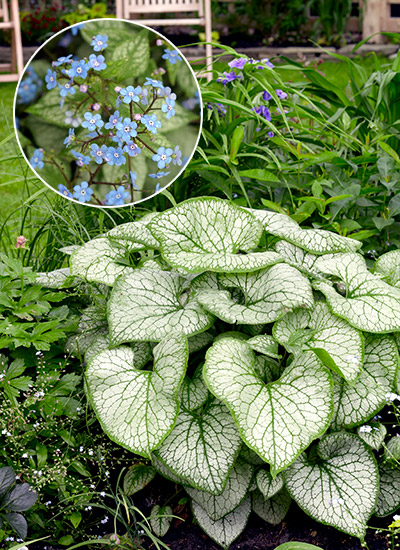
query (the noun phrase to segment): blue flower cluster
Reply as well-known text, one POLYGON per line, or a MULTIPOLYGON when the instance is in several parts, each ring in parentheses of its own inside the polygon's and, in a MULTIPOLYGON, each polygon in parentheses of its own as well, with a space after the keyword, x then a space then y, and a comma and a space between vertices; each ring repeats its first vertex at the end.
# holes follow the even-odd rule
MULTIPOLYGON (((182 153, 179 146, 153 148, 151 143, 162 126, 162 116, 169 121, 176 113, 176 94, 162 82, 162 76, 165 72, 157 69, 139 85, 116 86, 113 93, 108 93, 104 99, 97 98, 99 88, 93 84, 100 79, 103 83, 103 90, 109 87, 109 80, 100 73, 108 67, 103 52, 108 46, 108 35, 98 34, 92 38, 91 43, 94 53, 83 59, 76 59, 69 55, 58 58, 47 71, 45 78, 46 88, 50 90, 57 89, 61 97, 60 109, 68 99, 68 119, 72 126, 64 140, 64 144, 75 161, 76 170, 69 185, 59 184, 58 189, 63 196, 76 199, 81 203, 92 203, 109 206, 121 206, 133 200, 134 190, 139 191, 136 181, 138 175, 133 169, 134 160, 145 148, 149 150, 152 160, 157 164, 157 172, 147 176, 158 180, 169 175, 169 165, 183 166, 182 153), (127 166, 127 172, 116 181, 99 181, 107 172, 100 171, 103 166, 120 167, 127 166), (104 194, 104 200, 96 195, 96 184, 101 190, 107 185, 111 186, 111 190, 104 194), (79 110, 85 103, 87 108, 79 110)), ((38 169, 43 168, 46 161, 58 166, 55 160, 41 149, 37 149, 30 160, 32 167, 38 169)), ((174 65, 183 61, 177 50, 164 49, 163 59, 174 65)), ((199 97, 194 98, 199 103, 199 97)))
POLYGON ((25 75, 20 84, 18 88, 17 97, 17 104, 28 104, 35 100, 36 97, 42 88, 42 82, 35 70, 33 66, 27 68, 25 75))
MULTIPOLYGON (((243 58, 236 58, 230 62, 228 64, 231 69, 238 69, 243 71, 246 65, 249 66, 255 66, 259 70, 269 69, 273 69, 274 65, 270 61, 268 58, 264 58, 258 61, 250 58, 241 57, 243 58)), ((233 70, 228 72, 224 71, 222 76, 217 78, 217 82, 225 85, 237 79, 242 79, 243 75, 237 73, 233 70)))

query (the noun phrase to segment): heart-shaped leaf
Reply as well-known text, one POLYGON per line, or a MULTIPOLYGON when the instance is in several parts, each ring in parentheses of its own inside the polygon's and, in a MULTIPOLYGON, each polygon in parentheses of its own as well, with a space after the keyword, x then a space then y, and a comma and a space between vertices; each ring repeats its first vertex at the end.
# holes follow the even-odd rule
POLYGON ((380 487, 375 513, 377 516, 382 517, 392 514, 400 507, 400 471, 399 467, 384 461, 379 467, 380 487))
POLYGON ((224 549, 228 550, 229 546, 235 541, 245 528, 251 511, 250 499, 246 498, 234 511, 220 519, 215 521, 210 518, 202 507, 194 501, 192 507, 193 513, 200 526, 207 534, 213 540, 224 549))
POLYGON ((123 273, 132 272, 134 269, 127 264, 127 256, 130 251, 136 250, 135 244, 127 242, 124 245, 116 243, 105 237, 101 237, 87 242, 72 254, 70 260, 71 274, 91 282, 103 283, 110 286, 113 285, 117 277, 123 273))
POLYGON ((196 301, 188 296, 190 282, 185 278, 175 273, 151 270, 142 268, 118 279, 114 287, 109 303, 109 312, 108 317, 110 329, 110 340, 112 346, 131 341, 159 341, 170 334, 174 330, 180 330, 189 336, 205 331, 213 322, 213 316, 204 311, 196 301))
POLYGON ((302 229, 299 224, 289 217, 283 214, 258 210, 249 210, 254 214, 256 218, 260 220, 264 226, 266 231, 312 253, 317 255, 338 252, 352 252, 358 250, 362 245, 362 243, 353 239, 341 236, 329 231, 318 229, 302 229))
POLYGON ((269 498, 265 498, 260 491, 255 491, 252 495, 252 508, 255 513, 265 521, 273 525, 278 525, 285 517, 289 509, 291 502, 291 498, 287 491, 284 488, 269 498))
POLYGON ((224 490, 227 480, 235 462, 241 443, 240 435, 228 410, 221 402, 213 401, 201 412, 195 411, 191 412, 181 409, 174 430, 155 453, 156 457, 162 461, 173 473, 184 479, 193 487, 214 494, 219 494, 224 490))
POLYGON ((71 275, 71 271, 70 268, 61 268, 47 273, 45 272, 41 272, 37 274, 36 283, 44 287, 49 288, 58 289, 70 287, 76 283, 77 279, 71 275))
POLYGON ((393 250, 386 253, 379 257, 374 266, 374 272, 389 284, 395 286, 400 286, 400 250, 393 250))
POLYGON ((188 354, 186 336, 180 333, 172 333, 154 348, 154 364, 153 371, 143 371, 135 367, 135 355, 133 350, 127 347, 123 347, 112 350, 105 350, 93 358, 86 372, 87 389, 95 411, 104 430, 112 440, 142 456, 149 457, 152 450, 158 447, 171 431, 175 423, 179 408, 177 396, 185 373, 188 354))
POLYGON ((219 272, 248 272, 272 265, 282 260, 278 253, 272 251, 260 252, 249 252, 258 245, 263 229, 261 223, 250 213, 224 200, 213 197, 205 197, 188 200, 174 208, 160 214, 151 221, 148 227, 153 235, 161 244, 161 251, 165 259, 170 265, 188 270, 193 273, 207 270, 219 272), (249 253, 245 254, 238 254, 239 251, 249 253))
POLYGON ((123 489, 126 494, 130 496, 139 491, 143 489, 146 485, 152 481, 156 474, 156 470, 151 466, 143 464, 135 464, 130 467, 128 471, 124 477, 123 484, 123 489))
POLYGON ((238 323, 243 324, 263 324, 275 321, 291 309, 302 306, 311 307, 314 303, 311 285, 306 277, 296 269, 285 264, 278 264, 267 269, 247 274, 222 275, 218 279, 223 286, 238 289, 244 294, 244 304, 239 303, 227 291, 211 290, 198 291, 196 297, 199 303, 208 311, 225 321, 232 324, 238 323))
MULTIPOLYGON (((274 247, 274 248, 284 259, 286 263, 296 268, 303 273, 309 276, 321 276, 321 272, 315 267, 315 263, 320 256, 306 252, 305 250, 286 241, 282 240, 277 242, 274 247)), ((324 259, 333 256, 330 254, 324 254, 324 259)))
POLYGON ((154 534, 158 537, 163 537, 168 531, 173 518, 172 517, 173 512, 171 506, 166 506, 162 507, 156 504, 151 510, 149 518, 149 522, 152 530, 154 534))
POLYGON ((390 336, 378 336, 368 335, 365 340, 365 356, 363 370, 354 384, 350 385, 337 375, 333 375, 334 379, 334 412, 332 423, 337 428, 344 427, 354 427, 367 421, 383 408, 386 402, 386 393, 393 391, 399 363, 398 351, 394 341, 390 336))
POLYGON ((187 486, 186 490, 192 500, 202 507, 213 521, 219 520, 234 510, 246 497, 253 473, 253 467, 247 463, 239 459, 236 463, 228 479, 224 490, 221 494, 216 496, 187 486))
POLYGON ((307 352, 295 359, 285 371, 279 380, 266 385, 257 373, 257 358, 247 342, 226 338, 215 343, 207 352, 203 373, 205 381, 211 392, 225 403, 231 411, 239 427, 243 440, 267 462, 271 465, 271 470, 274 475, 283 470, 315 439, 323 434, 329 425, 332 412, 332 400, 331 393, 332 381, 329 373, 312 352, 307 352))
POLYGON ((362 334, 344 320, 337 317, 331 313, 328 306, 321 302, 316 302, 312 311, 298 310, 285 316, 274 325, 273 332, 275 339, 289 351, 295 354, 302 353, 306 348, 314 351, 323 363, 351 383, 355 381, 362 369, 364 355, 362 334), (312 329, 311 337, 307 336, 307 328, 312 329), (298 337, 294 343, 291 338, 295 333, 298 337))
POLYGON ((394 462, 399 461, 400 461, 400 436, 394 436, 387 441, 385 448, 385 457, 386 459, 394 462))
POLYGON ((247 342, 253 350, 257 352, 272 358, 280 359, 281 357, 278 353, 278 343, 273 336, 264 334, 256 336, 247 340, 247 342))
POLYGON ((107 235, 112 242, 126 241, 134 243, 136 250, 140 250, 150 248, 159 248, 159 243, 152 235, 146 225, 151 221, 147 218, 146 222, 142 221, 132 222, 119 225, 107 232, 107 235))
POLYGON ((184 484, 185 484, 186 480, 182 478, 173 473, 163 462, 156 457, 153 452, 151 459, 153 466, 157 471, 159 473, 164 477, 175 483, 184 484))
POLYGON ((379 480, 378 469, 373 454, 357 436, 343 432, 326 435, 319 443, 317 449, 318 455, 308 458, 303 455, 283 473, 287 488, 292 497, 305 512, 316 520, 326 524, 331 525, 344 532, 364 539, 367 523, 375 508, 379 489, 379 480))
POLYGON ((366 425, 360 426, 357 431, 358 435, 368 446, 377 451, 381 448, 387 433, 386 427, 382 424, 373 422, 366 425))
POLYGON ((23 483, 15 486, 11 492, 7 494, 2 503, 2 507, 8 511, 16 512, 20 512, 25 511, 32 507, 35 503, 38 495, 36 491, 27 483, 23 483))
POLYGON ((353 326, 363 331, 374 333, 384 333, 400 330, 400 288, 392 287, 368 271, 361 256, 354 254, 336 254, 331 259, 319 258, 316 264, 317 268, 324 272, 338 277, 343 281, 342 285, 345 296, 337 292, 328 282, 317 282, 312 286, 324 294, 333 313, 345 319, 353 326))
POLYGON ((209 394, 208 389, 203 381, 202 372, 202 364, 196 370, 191 379, 187 375, 183 381, 180 392, 180 403, 187 411, 193 411, 201 407, 206 401, 209 394))
POLYGON ((256 481, 257 487, 264 498, 264 499, 268 499, 272 497, 282 489, 284 484, 283 478, 281 474, 278 474, 274 479, 268 470, 260 470, 257 472, 256 481))

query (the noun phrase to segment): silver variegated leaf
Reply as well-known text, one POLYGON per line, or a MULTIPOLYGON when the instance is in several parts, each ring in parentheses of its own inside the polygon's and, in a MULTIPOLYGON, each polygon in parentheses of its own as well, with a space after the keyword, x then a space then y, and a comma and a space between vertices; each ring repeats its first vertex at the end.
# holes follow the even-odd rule
POLYGON ((196 370, 192 377, 186 376, 183 381, 180 391, 180 403, 187 411, 193 411, 201 407, 206 401, 209 394, 208 389, 203 380, 202 373, 202 364, 196 370))
POLYGON ((130 496, 141 490, 149 483, 153 480, 156 474, 156 471, 154 467, 144 464, 135 464, 130 467, 127 473, 125 474, 123 482, 123 489, 126 494, 130 496))
POLYGON ((173 512, 171 506, 166 506, 162 507, 156 504, 151 510, 149 518, 149 522, 152 530, 154 534, 158 537, 163 537, 168 531, 170 527, 173 518, 172 517, 173 512))
POLYGON ((329 231, 318 229, 302 229, 298 223, 288 216, 278 213, 259 210, 250 210, 262 223, 267 232, 293 244, 307 251, 317 255, 338 252, 352 252, 358 250, 363 244, 359 241, 341 236, 329 231))
POLYGON ((264 270, 246 274, 230 274, 220 276, 219 281, 225 287, 233 287, 241 290, 244 297, 244 303, 240 305, 229 292, 216 290, 206 290, 197 292, 196 297, 203 308, 225 321, 232 324, 238 323, 243 324, 263 324, 275 321, 284 315, 290 310, 301 306, 310 308, 314 303, 311 285, 306 277, 296 269, 285 264, 278 264, 264 270))
POLYGON ((278 353, 278 343, 273 336, 264 334, 262 335, 255 336, 247 340, 247 342, 253 350, 257 352, 272 358, 280 359, 282 357, 278 353))
POLYGON ((400 286, 400 250, 393 250, 386 253, 379 257, 374 266, 374 272, 389 284, 395 286, 400 286))
POLYGON ((400 468, 388 462, 383 462, 379 467, 380 485, 380 489, 377 503, 375 511, 375 515, 382 517, 389 515, 397 511, 400 506, 400 468))
POLYGON ((379 336, 367 335, 365 342, 365 356, 363 369, 355 383, 351 385, 337 375, 333 375, 334 379, 334 412, 332 423, 337 429, 341 427, 353 427, 365 423, 378 412, 382 409, 386 402, 386 394, 392 391, 394 386, 399 363, 398 351, 393 338, 389 336, 379 336))
POLYGON ((92 305, 82 311, 81 317, 77 329, 76 333, 69 337, 65 345, 66 351, 77 357, 84 356, 87 352, 88 349, 100 339, 108 339, 108 328, 106 318, 105 308, 92 305))
POLYGON ((219 520, 214 521, 209 517, 204 509, 195 502, 191 503, 194 516, 200 526, 210 538, 214 540, 219 545, 226 550, 228 550, 229 546, 235 541, 242 532, 246 526, 251 510, 250 498, 248 497, 233 511, 219 520))
POLYGON ((192 412, 181 409, 174 429, 155 453, 156 457, 160 460, 175 474, 184 479, 193 487, 214 494, 219 494, 224 490, 227 480, 235 462, 241 443, 240 435, 228 410, 221 402, 213 401, 201 412, 196 411, 192 412))
POLYGON ((246 342, 235 339, 224 339, 215 343, 207 352, 203 373, 205 381, 211 392, 225 403, 232 413, 245 443, 271 465, 271 472, 275 475, 286 468, 312 441, 324 433, 330 422, 332 411, 332 384, 331 375, 312 352, 307 352, 295 359, 276 382, 264 384, 257 371, 257 359, 253 351, 246 342))
POLYGON ((161 244, 161 251, 166 261, 174 267, 183 268, 193 273, 209 270, 219 272, 248 272, 272 265, 282 260, 278 253, 272 251, 260 252, 249 252, 258 245, 262 232, 262 225, 248 212, 224 200, 212 197, 189 199, 175 208, 160 214, 152 220, 148 226, 153 235, 161 244), (249 253, 245 254, 238 254, 239 251, 249 253))
POLYGON ((384 333, 400 330, 400 288, 391 286, 367 270, 364 259, 356 254, 335 254, 331 259, 319 258, 316 264, 317 268, 326 273, 340 278, 343 282, 341 283, 343 295, 327 282, 317 282, 312 286, 324 294, 331 309, 334 314, 347 320, 351 325, 360 330, 373 333, 384 333))
POLYGON ((112 240, 121 241, 128 241, 132 243, 136 250, 140 250, 150 248, 159 248, 159 243, 153 236, 147 227, 148 219, 147 223, 141 221, 131 222, 119 225, 107 232, 107 236, 112 240))
POLYGON ((161 474, 162 476, 175 483, 184 484, 185 484, 185 480, 179 476, 175 474, 160 460, 153 453, 151 457, 152 463, 157 472, 161 474))
POLYGON ((396 461, 400 462, 400 436, 394 436, 388 440, 385 447, 385 457, 387 460, 396 461))
POLYGON ((255 513, 265 521, 273 525, 277 525, 283 521, 289 509, 291 502, 291 498, 286 489, 282 487, 282 489, 269 498, 265 498, 261 492, 255 491, 252 495, 252 508, 255 513))
POLYGON ((282 489, 284 484, 283 478, 281 474, 278 474, 274 479, 268 470, 260 470, 257 472, 256 479, 257 487, 265 499, 268 499, 272 497, 282 489))
POLYGON ((368 446, 377 451, 381 448, 387 433, 386 427, 382 424, 374 422, 370 423, 359 427, 357 431, 358 435, 368 446))
POLYGON ((355 435, 344 432, 328 434, 319 442, 317 449, 319 458, 314 457, 310 459, 303 455, 283 473, 287 488, 292 497, 305 512, 319 522, 331 525, 344 532, 364 539, 367 523, 375 508, 379 490, 379 481, 378 468, 371 450, 355 435))
POLYGON ((71 287, 75 285, 79 279, 71 275, 71 271, 69 267, 67 268, 61 268, 53 271, 47 272, 42 272, 38 273, 36 278, 35 283, 47 288, 59 289, 71 287))
POLYGON ((89 364, 93 357, 99 353, 104 350, 109 349, 109 339, 108 330, 102 334, 101 334, 94 339, 86 349, 84 354, 85 364, 89 364))
POLYGON ((189 283, 187 279, 175 273, 150 270, 142 268, 137 270, 122 277, 116 282, 109 303, 109 320, 111 345, 114 346, 124 342, 135 341, 159 341, 175 330, 180 330, 189 336, 205 331, 213 323, 213 316, 203 310, 197 301, 188 297, 189 283))
POLYGON ((189 354, 197 352, 211 344, 213 340, 213 335, 208 332, 204 332, 193 336, 188 339, 189 349, 189 354))
MULTIPOLYGON (((303 273, 309 276, 321 277, 322 273, 315 267, 315 263, 319 257, 319 256, 307 252, 301 248, 283 240, 277 242, 274 247, 277 252, 283 257, 286 263, 296 268, 303 273)), ((331 255, 325 253, 324 258, 330 257, 331 255)))
POLYGON ((133 268, 126 264, 126 256, 129 251, 133 249, 132 243, 126 242, 124 245, 113 243, 107 237, 101 237, 87 242, 71 255, 70 262, 71 274, 91 282, 103 283, 110 286, 113 285, 117 277, 124 273, 132 272, 133 268))
POLYGON ((158 447, 171 431, 175 423, 179 408, 178 393, 185 374, 188 354, 186 336, 180 333, 172 333, 154 348, 154 364, 153 371, 142 371, 135 367, 135 355, 133 350, 127 347, 105 350, 93 358, 86 372, 87 388, 96 414, 104 430, 112 440, 142 456, 149 457, 151 452, 158 447))
POLYGON ((351 326, 344 320, 332 314, 325 303, 317 302, 312 311, 297 310, 285 316, 274 325, 273 334, 276 340, 281 344, 285 346, 288 351, 297 354, 309 349, 313 350, 324 364, 340 375, 347 381, 351 383, 355 381, 362 370, 364 355, 363 337, 360 331, 351 326), (308 329, 312 329, 310 335, 308 329))
POLYGON ((236 463, 227 481, 224 491, 219 495, 213 495, 190 487, 186 487, 187 492, 194 502, 201 506, 206 512, 209 517, 214 521, 218 520, 230 513, 244 500, 248 492, 249 486, 252 479, 253 471, 253 467, 247 463, 239 459, 236 463))

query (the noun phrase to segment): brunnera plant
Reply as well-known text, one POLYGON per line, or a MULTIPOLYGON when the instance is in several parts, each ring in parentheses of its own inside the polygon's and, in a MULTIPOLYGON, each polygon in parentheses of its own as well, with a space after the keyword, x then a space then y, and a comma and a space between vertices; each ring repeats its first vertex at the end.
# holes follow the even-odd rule
POLYGON ((370 270, 360 252, 361 242, 320 229, 303 229, 287 215, 267 211, 246 209, 219 198, 190 199, 163 213, 152 213, 133 223, 123 224, 73 251, 69 268, 41 276, 42 283, 59 288, 82 280, 98 288, 97 300, 85 310, 78 333, 69 341, 69 348, 85 357, 87 393, 106 434, 115 441, 152 462, 130 470, 124 488, 132 494, 153 478, 155 471, 183 485, 191 499, 194 517, 209 536, 226 549, 244 528, 251 510, 271 524, 280 523, 293 500, 313 518, 363 540, 369 517, 391 515, 400 505, 400 448, 394 437, 385 442, 386 428, 375 415, 399 398, 399 371, 400 291, 399 250, 382 255, 370 270))

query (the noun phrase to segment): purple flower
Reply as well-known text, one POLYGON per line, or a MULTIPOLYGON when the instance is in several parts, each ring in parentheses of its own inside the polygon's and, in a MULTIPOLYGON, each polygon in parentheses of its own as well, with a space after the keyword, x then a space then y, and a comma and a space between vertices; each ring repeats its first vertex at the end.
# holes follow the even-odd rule
POLYGON ((272 99, 272 96, 266 89, 263 94, 262 98, 264 101, 268 101, 272 99))
POLYGON ((73 198, 72 194, 65 185, 61 184, 59 184, 58 187, 59 192, 66 197, 71 198, 73 198))
POLYGON ((237 68, 241 70, 242 70, 248 60, 248 58, 236 58, 228 63, 229 67, 233 68, 237 68))
POLYGON ((239 74, 238 76, 234 71, 230 71, 229 73, 225 71, 221 77, 217 78, 217 82, 219 83, 220 82, 224 85, 225 85, 230 82, 239 78, 239 74))
POLYGON ((286 93, 280 89, 276 89, 275 91, 277 95, 280 99, 284 100, 288 97, 287 93, 286 93))
POLYGON ((265 69, 265 67, 272 69, 275 67, 269 60, 269 58, 263 58, 262 60, 261 58, 261 63, 263 63, 263 65, 259 65, 258 64, 257 69, 261 69, 261 70, 265 69))
POLYGON ((268 107, 264 106, 257 106, 252 109, 255 113, 259 115, 264 117, 267 121, 271 121, 271 113, 268 107))
POLYGON ((267 133, 268 138, 273 138, 274 136, 274 132, 270 131, 267 133))

